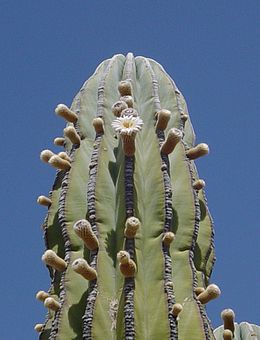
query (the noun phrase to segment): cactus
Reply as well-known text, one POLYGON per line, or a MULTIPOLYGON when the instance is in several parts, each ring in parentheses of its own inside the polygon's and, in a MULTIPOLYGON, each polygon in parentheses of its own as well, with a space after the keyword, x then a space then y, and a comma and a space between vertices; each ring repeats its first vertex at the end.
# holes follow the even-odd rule
POLYGON ((215 329, 214 333, 216 340, 226 340, 230 339, 239 340, 256 340, 260 339, 260 327, 256 325, 247 323, 248 322, 242 322, 239 324, 235 323, 234 326, 234 332, 232 335, 232 331, 230 331, 222 326, 215 329))
POLYGON ((42 258, 50 271, 51 285, 48 291, 40 291, 36 296, 48 309, 46 321, 35 326, 42 340, 53 339, 134 339, 138 340, 163 339, 180 340, 214 339, 213 329, 206 313, 206 303, 220 295, 220 289, 209 281, 215 259, 213 222, 208 208, 204 190, 205 182, 199 178, 194 160, 208 153, 209 149, 206 143, 195 145, 195 136, 184 98, 171 78, 157 62, 143 57, 135 57, 130 53, 125 56, 117 55, 101 64, 90 79, 85 83, 69 108, 64 104, 57 105, 56 113, 67 121, 63 136, 54 139, 54 145, 64 147, 63 151, 57 154, 45 149, 41 154, 41 159, 57 169, 55 181, 49 197, 41 195, 37 202, 49 208, 43 226, 46 250, 42 258))

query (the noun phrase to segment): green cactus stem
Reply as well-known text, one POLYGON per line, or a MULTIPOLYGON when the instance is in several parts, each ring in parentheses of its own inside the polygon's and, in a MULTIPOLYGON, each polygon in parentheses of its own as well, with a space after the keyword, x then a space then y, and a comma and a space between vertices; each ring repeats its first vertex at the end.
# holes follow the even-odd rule
POLYGON ((256 325, 245 322, 241 322, 240 324, 235 323, 234 326, 234 332, 233 332, 228 329, 224 329, 224 327, 223 326, 219 327, 214 331, 214 335, 216 339, 217 340, 229 339, 238 340, 256 340, 260 339, 260 327, 256 325))
POLYGON ((208 285, 215 258, 213 222, 208 208, 204 188, 206 183, 199 178, 194 160, 208 152, 208 146, 202 142, 195 147, 195 136, 184 98, 173 81, 157 62, 143 57, 135 57, 130 52, 127 56, 117 55, 101 64, 75 97, 70 108, 62 104, 57 105, 56 113, 67 121, 64 136, 55 138, 54 144, 65 148, 62 152, 55 154, 49 150, 41 152, 41 159, 56 168, 56 177, 49 197, 41 196, 37 201, 48 208, 43 228, 46 251, 42 257, 50 272, 51 282, 49 290, 38 292, 37 297, 48 309, 45 322, 35 326, 41 340, 99 339, 136 340, 160 339, 181 340, 210 340, 215 338, 204 304, 221 292, 215 285, 208 285))

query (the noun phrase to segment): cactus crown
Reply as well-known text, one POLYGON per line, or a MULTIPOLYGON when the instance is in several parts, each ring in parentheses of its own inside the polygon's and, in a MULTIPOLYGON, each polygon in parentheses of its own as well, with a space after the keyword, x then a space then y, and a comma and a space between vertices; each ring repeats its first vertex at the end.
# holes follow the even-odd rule
POLYGON ((214 292, 210 289, 209 280, 215 259, 213 222, 207 206, 204 190, 205 182, 199 179, 194 160, 208 152, 207 144, 195 145, 195 137, 184 98, 170 77, 156 61, 142 57, 135 57, 130 52, 127 56, 117 55, 101 64, 90 79, 85 83, 69 108, 65 105, 58 105, 55 112, 68 121, 63 137, 55 138, 55 144, 65 147, 64 152, 57 155, 48 150, 41 154, 42 160, 57 168, 56 178, 49 198, 44 198, 48 211, 43 227, 46 248, 51 254, 42 256, 50 270, 51 282, 50 290, 40 296, 48 310, 46 321, 35 328, 40 332, 40 339, 134 339, 138 340, 159 339, 214 339, 213 331, 205 311, 205 303, 219 295, 219 289, 214 285, 214 292))

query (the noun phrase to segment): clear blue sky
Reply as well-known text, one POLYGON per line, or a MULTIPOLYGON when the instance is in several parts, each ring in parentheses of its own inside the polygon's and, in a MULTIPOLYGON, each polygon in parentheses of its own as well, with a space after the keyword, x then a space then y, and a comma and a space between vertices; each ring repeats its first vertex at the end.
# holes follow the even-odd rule
POLYGON ((215 221, 217 260, 212 280, 222 288, 222 297, 209 304, 208 313, 215 327, 221 323, 219 314, 223 308, 230 307, 235 310, 238 321, 248 321, 259 324, 260 301, 259 272, 260 247, 259 242, 259 139, 260 107, 259 92, 260 28, 259 24, 260 0, 212 0, 122 1, 54 0, 34 1, 0 0, 0 48, 1 144, 1 282, 1 340, 25 340, 38 339, 33 329, 35 323, 44 321, 46 309, 34 298, 36 290, 49 288, 49 274, 40 260, 44 248, 40 226, 45 216, 45 210, 36 204, 38 194, 48 194, 56 172, 39 161, 39 152, 45 148, 52 148, 52 139, 61 134, 65 124, 53 114, 56 104, 63 102, 69 104, 82 84, 92 73, 102 60, 116 54, 131 51, 135 54, 151 57, 159 61, 174 79, 186 98, 198 141, 209 143, 211 154, 197 163, 201 177, 206 180, 209 205, 215 221))

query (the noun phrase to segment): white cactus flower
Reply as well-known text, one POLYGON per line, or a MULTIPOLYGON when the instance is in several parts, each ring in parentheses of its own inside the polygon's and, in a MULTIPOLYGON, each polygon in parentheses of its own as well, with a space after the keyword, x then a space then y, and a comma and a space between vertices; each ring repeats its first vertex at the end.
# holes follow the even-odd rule
POLYGON ((124 136, 132 136, 136 134, 137 132, 141 130, 143 123, 142 119, 138 117, 135 117, 131 115, 129 116, 124 116, 116 118, 111 124, 115 131, 121 135, 124 136))

